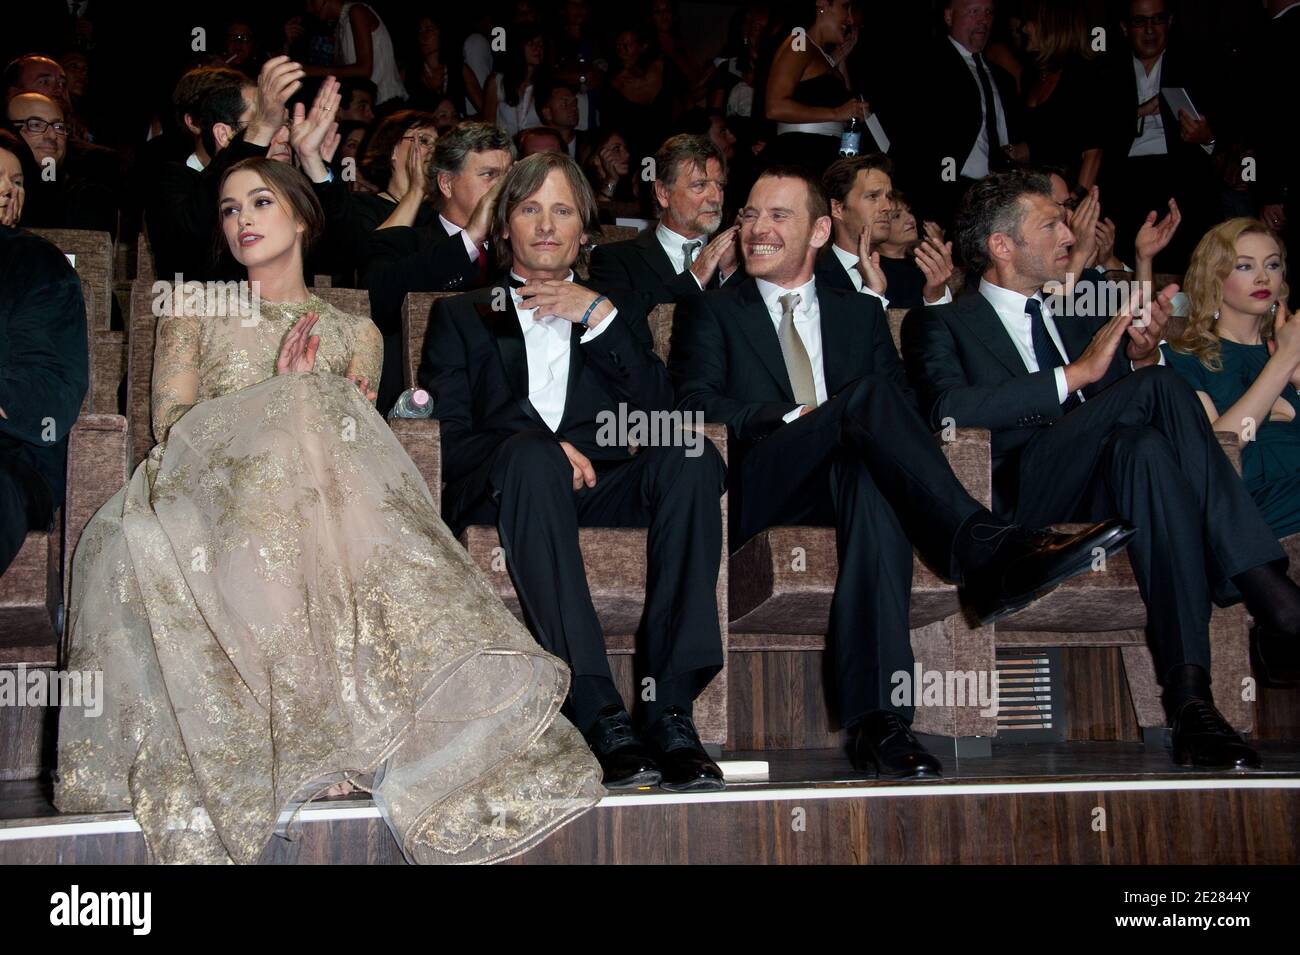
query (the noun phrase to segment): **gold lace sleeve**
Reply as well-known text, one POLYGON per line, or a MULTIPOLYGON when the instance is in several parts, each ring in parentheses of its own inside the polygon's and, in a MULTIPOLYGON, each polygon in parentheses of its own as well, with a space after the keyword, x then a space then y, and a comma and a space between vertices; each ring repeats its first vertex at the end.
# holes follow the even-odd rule
POLYGON ((354 350, 350 360, 347 373, 351 375, 365 376, 368 380, 370 389, 377 391, 382 373, 383 357, 383 339, 377 327, 370 320, 365 320, 360 323, 355 339, 354 350))
POLYGON ((171 426, 185 414, 197 401, 199 383, 200 317, 178 314, 160 317, 157 328, 152 381, 152 401, 151 416, 154 435, 159 442, 165 442, 171 426))

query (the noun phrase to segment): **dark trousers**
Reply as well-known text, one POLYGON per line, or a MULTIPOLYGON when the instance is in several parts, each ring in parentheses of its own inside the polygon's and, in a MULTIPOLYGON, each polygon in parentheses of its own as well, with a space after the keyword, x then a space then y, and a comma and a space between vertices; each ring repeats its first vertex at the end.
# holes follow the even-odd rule
MULTIPOLYGON (((638 719, 648 723, 669 706, 680 706, 689 713, 695 698, 721 668, 723 662, 716 592, 722 544, 720 500, 726 469, 713 443, 704 440, 699 456, 688 456, 686 447, 644 447, 628 461, 598 464, 596 486, 572 491, 572 467, 553 434, 537 431, 517 433, 502 444, 489 469, 488 498, 456 524, 496 523, 508 567, 530 629, 542 647, 570 665, 574 677, 569 700, 573 723, 585 730, 603 706, 622 702, 612 682, 603 633, 592 603, 578 537, 579 527, 648 527, 646 601, 637 642, 638 719), (653 679, 653 699, 647 700, 645 677, 653 679)), ((595 568, 593 574, 624 575, 623 567, 595 568)))
POLYGON ((894 709, 910 721, 914 710, 890 706, 891 676, 898 671, 913 673, 908 621, 914 545, 928 564, 950 577, 959 577, 952 544, 963 522, 985 510, 969 496, 951 470, 935 438, 903 393, 888 379, 865 376, 811 413, 783 426, 753 445, 742 462, 734 505, 741 511, 733 542, 737 547, 767 527, 785 525, 835 526, 839 571, 832 602, 828 638, 838 692, 841 725, 849 726, 873 710, 894 709))
POLYGON ((40 474, 24 462, 7 455, 8 451, 0 445, 0 575, 8 568, 21 548, 29 531, 48 529, 52 521, 54 508, 50 489, 40 474))
POLYGON ((1212 426, 1194 392, 1169 367, 1151 367, 1128 375, 1035 436, 1022 451, 1016 521, 1030 527, 1068 521, 1090 521, 1122 517, 1138 529, 1127 550, 1148 614, 1148 629, 1160 677, 1178 664, 1195 664, 1210 670, 1208 631, 1211 599, 1225 604, 1241 598, 1230 578, 1248 569, 1286 557, 1215 437, 1212 426))

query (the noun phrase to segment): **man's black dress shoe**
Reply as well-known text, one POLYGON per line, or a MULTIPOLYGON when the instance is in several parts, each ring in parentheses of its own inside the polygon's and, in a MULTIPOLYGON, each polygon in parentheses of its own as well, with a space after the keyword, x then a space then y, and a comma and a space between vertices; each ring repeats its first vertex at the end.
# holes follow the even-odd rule
POLYGON ((1281 635, 1257 623, 1250 631, 1250 656, 1254 672, 1265 687, 1292 688, 1300 685, 1300 665, 1295 638, 1281 635))
POLYGON ((630 716, 622 706, 610 705, 601 710, 596 722, 583 734, 603 769, 603 784, 607 789, 616 790, 650 787, 659 783, 662 775, 659 767, 641 739, 634 730, 630 716))
POLYGON ((645 729, 644 737, 662 771, 661 789, 674 792, 692 792, 717 791, 725 788, 722 771, 704 750, 693 721, 681 708, 676 706, 667 708, 662 715, 645 729))
POLYGON ((877 775, 901 778, 936 778, 941 776, 941 765, 938 759, 927 751, 913 735, 907 723, 897 714, 887 711, 876 711, 867 715, 854 729, 851 735, 849 751, 852 764, 859 772, 875 771, 877 775))
POLYGON ((1031 531, 1013 526, 1002 529, 992 557, 982 566, 966 574, 960 593, 962 601, 974 614, 981 626, 1022 609, 1063 582, 1090 569, 1100 547, 1108 557, 1124 548, 1137 530, 1124 520, 1114 519, 1092 525, 1080 532, 1072 534, 1041 530, 1031 531))
POLYGON ((1211 703, 1200 699, 1189 699, 1179 707, 1171 722, 1173 759, 1178 765, 1217 769, 1260 768, 1259 755, 1243 741, 1211 703))

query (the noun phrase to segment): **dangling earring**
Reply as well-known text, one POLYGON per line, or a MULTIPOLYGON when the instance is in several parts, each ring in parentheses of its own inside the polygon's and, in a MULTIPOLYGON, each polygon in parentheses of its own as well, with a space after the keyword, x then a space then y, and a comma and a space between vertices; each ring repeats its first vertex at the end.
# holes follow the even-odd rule
POLYGON ((1217 308, 1214 314, 1212 321, 1216 323, 1220 320, 1220 312, 1217 308))

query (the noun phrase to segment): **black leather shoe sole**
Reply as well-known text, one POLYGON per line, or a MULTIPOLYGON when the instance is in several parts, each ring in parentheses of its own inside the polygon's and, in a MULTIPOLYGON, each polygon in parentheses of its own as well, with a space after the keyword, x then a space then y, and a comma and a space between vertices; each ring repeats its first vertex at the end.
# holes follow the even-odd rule
POLYGON ((898 772, 890 772, 882 769, 879 763, 872 757, 868 756, 865 762, 851 757, 850 761, 856 771, 864 774, 873 775, 877 778, 892 779, 942 779, 942 772, 926 766, 918 766, 911 769, 898 772))
POLYGON ((1203 757, 1198 758, 1192 755, 1189 747, 1174 747, 1172 754, 1175 764, 1184 767, 1192 767, 1204 769, 1230 770, 1251 769, 1257 769, 1261 767, 1261 762, 1257 754, 1251 751, 1249 755, 1245 754, 1234 760, 1213 760, 1203 757))
POLYGON ((684 781, 661 781, 658 787, 662 790, 677 793, 708 792, 722 791, 726 789, 725 780, 702 777, 684 781))
POLYGON ((615 791, 647 788, 651 788, 660 784, 663 774, 657 770, 646 770, 615 781, 603 781, 602 785, 608 790, 615 791))
POLYGON ((984 626, 1024 609, 1069 579, 1090 570, 1094 559, 1093 552, 1097 547, 1102 547, 1107 558, 1123 549, 1135 534, 1137 529, 1130 527, 1118 526, 1099 534, 1084 546, 1085 552, 1078 563, 1067 567, 1031 592, 1002 598, 996 602, 985 603, 975 602, 970 608, 980 627, 984 626))

